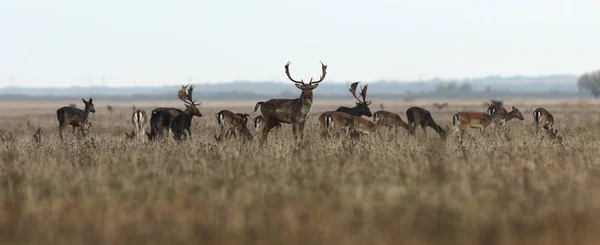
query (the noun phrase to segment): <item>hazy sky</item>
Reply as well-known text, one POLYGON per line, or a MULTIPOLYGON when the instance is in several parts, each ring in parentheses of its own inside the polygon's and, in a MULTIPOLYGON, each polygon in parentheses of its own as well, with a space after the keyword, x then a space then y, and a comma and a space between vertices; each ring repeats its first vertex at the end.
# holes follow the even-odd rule
POLYGON ((196 83, 238 80, 266 80, 287 81, 283 66, 290 59, 292 76, 307 80, 320 74, 319 59, 329 65, 327 81, 370 81, 381 79, 418 80, 421 74, 425 80, 433 77, 450 78, 477 77, 491 75, 513 75, 578 74, 600 68, 598 57, 600 50, 600 1, 577 1, 523 0, 423 1, 378 0, 364 1, 335 0, 323 1, 310 0, 296 1, 272 0, 239 1, 213 0, 178 1, 120 0, 87 1, 65 0, 1 0, 0 5, 0 86, 7 86, 12 75, 19 86, 47 86, 88 85, 90 77, 94 85, 102 85, 101 76, 106 76, 106 85, 154 85, 187 83, 188 75, 196 83))

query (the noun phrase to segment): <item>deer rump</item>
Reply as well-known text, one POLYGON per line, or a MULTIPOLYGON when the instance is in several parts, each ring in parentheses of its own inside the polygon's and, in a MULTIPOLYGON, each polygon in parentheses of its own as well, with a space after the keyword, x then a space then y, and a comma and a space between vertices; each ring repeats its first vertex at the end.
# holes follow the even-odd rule
POLYGON ((189 128, 189 122, 192 119, 184 113, 179 113, 174 119, 172 114, 169 110, 162 108, 158 108, 153 110, 150 122, 151 127, 151 131, 148 135, 150 140, 152 140, 158 137, 164 137, 164 130, 170 130, 173 132, 175 140, 179 140, 186 135, 184 131, 187 125, 189 128))

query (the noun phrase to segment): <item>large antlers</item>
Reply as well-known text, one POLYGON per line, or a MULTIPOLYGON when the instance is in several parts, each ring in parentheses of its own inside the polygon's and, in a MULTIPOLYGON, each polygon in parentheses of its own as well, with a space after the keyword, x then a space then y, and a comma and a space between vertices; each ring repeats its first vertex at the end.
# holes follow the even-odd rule
POLYGON ((196 103, 196 100, 193 100, 192 97, 193 90, 195 86, 195 85, 185 85, 187 86, 182 86, 178 93, 178 98, 186 104, 193 105, 201 105, 202 102, 198 103, 196 103), (187 93, 186 91, 187 88, 187 93))
MULTIPOLYGON (((327 65, 323 64, 320 60, 320 62, 322 66, 322 74, 319 80, 312 82, 313 78, 310 79, 309 84, 316 84, 321 82, 325 78, 326 74, 327 65)), ((298 83, 305 84, 302 79, 299 81, 292 78, 289 71, 289 66, 291 63, 289 60, 285 66, 285 70, 286 74, 290 80, 294 82, 294 83, 298 83)))
POLYGON ((360 102, 367 104, 367 105, 371 103, 371 101, 366 101, 367 90, 368 88, 368 84, 361 88, 360 96, 362 97, 362 101, 356 94, 356 91, 357 87, 360 82, 361 81, 352 83, 349 90, 354 97, 360 102))

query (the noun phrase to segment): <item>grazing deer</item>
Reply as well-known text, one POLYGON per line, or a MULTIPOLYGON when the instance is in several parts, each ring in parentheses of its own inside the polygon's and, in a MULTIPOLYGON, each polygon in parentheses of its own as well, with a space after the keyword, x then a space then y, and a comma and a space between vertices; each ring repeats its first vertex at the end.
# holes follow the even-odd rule
POLYGON ((307 84, 303 82, 303 80, 298 81, 293 79, 290 74, 289 69, 290 61, 285 66, 285 71, 288 78, 295 83, 295 86, 302 91, 299 98, 293 99, 273 99, 263 102, 258 102, 255 106, 254 111, 255 113, 260 105, 261 109, 261 113, 263 116, 265 125, 262 131, 261 143, 264 143, 267 139, 269 131, 279 123, 292 124, 292 131, 295 139, 301 138, 302 140, 304 127, 312 109, 313 99, 313 91, 325 77, 327 66, 321 62, 322 69, 322 73, 319 80, 313 82, 312 79, 307 84))
POLYGON ((433 106, 439 110, 441 110, 447 107, 448 107, 449 104, 447 102, 440 104, 434 102, 433 105, 433 106))
POLYGON ((379 127, 380 126, 368 120, 361 117, 353 116, 351 116, 351 125, 349 129, 351 137, 352 136, 353 136, 357 137, 361 135, 369 135, 370 133, 374 133, 379 127))
POLYGON ((90 112, 95 113, 94 105, 91 97, 88 102, 81 98, 85 105, 84 110, 83 110, 68 106, 62 107, 57 110, 57 118, 59 122, 59 134, 62 141, 63 138, 63 131, 67 126, 71 125, 73 128, 73 134, 75 134, 77 128, 80 128, 85 135, 87 134, 88 126, 92 126, 88 122, 87 118, 88 118, 90 112))
POLYGON ((461 131, 461 139, 464 134, 468 128, 479 128, 482 135, 483 135, 483 130, 492 124, 496 122, 498 118, 502 116, 498 110, 491 115, 481 112, 459 112, 453 115, 453 124, 455 128, 451 135, 452 136, 455 132, 461 131))
POLYGON ((126 138, 126 140, 132 140, 136 138, 137 138, 135 131, 136 130, 132 130, 131 133, 129 133, 125 132, 126 138))
MULTIPOLYGON (((253 119, 254 127, 255 131, 255 135, 263 131, 264 129, 266 124, 264 122, 264 118, 261 114, 253 119)), ((276 137, 278 132, 281 127, 281 123, 277 123, 274 128, 276 137)))
POLYGON ((409 128, 408 129, 409 135, 416 136, 415 129, 417 125, 421 125, 421 126, 426 137, 427 133, 426 132, 426 127, 430 127, 436 131, 440 138, 445 139, 446 137, 446 130, 441 127, 437 124, 436 124, 429 111, 423 108, 419 107, 411 107, 407 109, 406 113, 408 121, 409 128))
POLYGON ((147 116, 145 111, 140 109, 135 109, 132 114, 132 118, 131 120, 134 128, 133 132, 135 136, 139 138, 143 136, 147 122, 147 116))
MULTIPOLYGON (((203 103, 196 103, 196 100, 193 100, 192 96, 194 85, 181 86, 182 87, 178 93, 178 98, 185 103, 186 109, 184 110, 173 108, 165 108, 161 107, 157 108, 152 111, 152 116, 153 118, 158 111, 166 111, 166 113, 170 115, 169 121, 163 118, 166 114, 162 112, 157 115, 157 123, 160 117, 161 130, 167 130, 167 135, 169 134, 168 129, 174 132, 174 139, 178 140, 182 138, 182 136, 186 138, 192 136, 191 131, 191 123, 194 116, 203 117, 197 106, 201 105, 203 103), (187 136, 184 132, 187 131, 187 136)), ((153 133, 153 127, 150 134, 153 134, 153 139, 157 136, 161 136, 164 134, 157 132, 153 133)), ((151 126, 153 126, 151 118, 151 126)))
POLYGON ((552 114, 549 112, 544 108, 538 108, 533 112, 534 122, 536 126, 536 133, 537 135, 539 130, 539 126, 541 123, 543 129, 547 131, 552 131, 553 129, 554 120, 552 114))
POLYGON ((407 130, 409 130, 409 125, 403 121, 399 115, 395 113, 390 112, 381 110, 374 113, 374 123, 379 127, 385 126, 389 128, 389 129, 394 128, 396 129, 396 134, 398 131, 398 127, 401 127, 407 130))
POLYGON ((164 139, 165 131, 171 130, 172 116, 171 112, 166 108, 157 108, 152 110, 151 114, 150 125, 150 133, 146 132, 149 142, 159 138, 164 139))
POLYGON ((215 136, 216 142, 221 141, 224 137, 229 138, 232 134, 235 138, 237 132, 239 132, 244 139, 248 140, 252 139, 252 135, 246 126, 249 115, 242 113, 234 113, 228 110, 222 110, 216 113, 216 118, 218 123, 220 127, 220 134, 215 136))
MULTIPOLYGON (((360 94, 361 98, 356 95, 356 91, 357 87, 360 82, 355 82, 351 84, 349 91, 354 97, 357 101, 356 106, 351 108, 343 106, 339 107, 334 111, 339 112, 344 112, 350 115, 357 116, 359 117, 363 115, 370 117, 372 116, 369 106, 371 103, 371 101, 366 101, 367 90, 368 88, 368 84, 361 88, 360 94)), ((333 111, 325 111, 320 115, 318 119, 320 126, 321 132, 321 136, 325 137, 328 136, 328 131, 325 120, 325 117, 333 111)), ((332 118, 335 119, 335 117, 332 118)))
MULTIPOLYGON (((548 129, 550 130, 546 130, 546 133, 551 141, 551 142, 556 143, 562 144, 563 140, 563 138, 562 136, 558 136, 557 131, 559 130, 555 129, 548 129)), ((542 139, 543 141, 543 136, 542 139)))
POLYGON ((334 111, 327 114, 323 120, 325 125, 325 131, 322 131, 321 135, 328 135, 333 132, 334 135, 338 136, 342 131, 346 136, 351 132, 351 128, 353 123, 353 116, 345 112, 334 111))

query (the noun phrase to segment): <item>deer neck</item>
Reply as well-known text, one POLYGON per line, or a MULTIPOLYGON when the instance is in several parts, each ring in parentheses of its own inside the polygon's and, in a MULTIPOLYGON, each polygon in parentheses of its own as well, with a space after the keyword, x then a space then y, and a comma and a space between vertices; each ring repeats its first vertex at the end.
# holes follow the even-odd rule
POLYGON ((83 112, 82 116, 82 120, 85 120, 83 121, 87 120, 90 112, 90 108, 91 110, 90 106, 86 105, 83 112))
POLYGON ((189 118, 192 118, 194 115, 192 113, 191 107, 186 107, 186 110, 185 108, 184 112, 189 118))
POLYGON ((507 114, 505 118, 506 121, 513 120, 511 119, 516 118, 517 111, 512 111, 508 113, 507 114))

